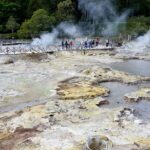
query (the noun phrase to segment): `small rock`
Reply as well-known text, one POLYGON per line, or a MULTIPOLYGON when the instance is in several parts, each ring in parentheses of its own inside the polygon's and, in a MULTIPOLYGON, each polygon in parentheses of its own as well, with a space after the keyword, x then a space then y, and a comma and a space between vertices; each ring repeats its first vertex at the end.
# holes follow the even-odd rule
POLYGON ((78 106, 80 107, 78 108, 83 110, 88 109, 86 107, 81 105, 82 106, 78 106))
POLYGON ((101 99, 103 100, 99 100, 101 101, 97 104, 95 104, 99 107, 103 105, 108 105, 109 103, 109 101, 105 99, 101 99))
POLYGON ((138 125, 141 125, 142 124, 142 120, 138 119, 134 120, 134 123, 138 125))
POLYGON ((118 116, 115 116, 114 118, 114 122, 119 122, 120 120, 118 116))

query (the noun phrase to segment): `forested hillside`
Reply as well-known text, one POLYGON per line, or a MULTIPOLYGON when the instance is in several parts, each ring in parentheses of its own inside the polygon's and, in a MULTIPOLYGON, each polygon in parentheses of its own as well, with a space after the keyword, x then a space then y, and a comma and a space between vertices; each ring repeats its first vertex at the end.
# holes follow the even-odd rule
MULTIPOLYGON (((85 14, 82 14, 78 7, 78 1, 76 0, 0 0, 0 33, 6 34, 6 33, 12 33, 11 35, 22 38, 30 38, 36 36, 43 31, 49 31, 55 26, 61 22, 64 21, 70 21, 77 22, 86 17, 85 14)), ((132 32, 144 32, 149 29, 150 25, 150 0, 111 0, 118 13, 118 14, 126 10, 130 10, 130 13, 128 21, 126 25, 128 29, 127 31, 132 32)), ((9 34, 7 34, 8 38, 9 38, 9 34)))

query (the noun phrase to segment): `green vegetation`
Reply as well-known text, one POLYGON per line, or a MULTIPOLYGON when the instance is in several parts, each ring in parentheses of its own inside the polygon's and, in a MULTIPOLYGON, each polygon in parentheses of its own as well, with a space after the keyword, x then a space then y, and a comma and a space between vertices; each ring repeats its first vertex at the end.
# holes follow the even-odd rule
POLYGON ((74 3, 70 0, 66 0, 61 2, 60 2, 57 7, 58 8, 57 12, 56 16, 57 14, 57 19, 60 21, 62 21, 75 20, 75 14, 74 16, 75 12, 75 3, 74 3))
POLYGON ((9 32, 9 29, 12 33, 13 34, 16 29, 19 28, 19 24, 16 22, 15 18, 12 17, 14 16, 10 16, 6 24, 6 28, 9 32))
MULTIPOLYGON (((10 38, 14 37, 25 38, 31 38, 37 36, 42 32, 51 30, 53 26, 55 26, 61 22, 64 21, 77 21, 84 16, 78 9, 77 4, 78 6, 78 1, 76 0, 0 0, 0 38, 10 38)), ((115 5, 115 6, 119 13, 128 9, 130 9, 131 14, 129 19, 128 20, 126 25, 122 24, 120 27, 120 31, 124 34, 141 34, 145 33, 149 28, 150 30, 150 0, 112 0, 115 5)))
POLYGON ((143 34, 149 29, 150 25, 150 17, 131 17, 133 18, 129 18, 129 19, 126 26, 127 28, 127 30, 126 30, 128 34, 143 34))
POLYGON ((150 0, 115 0, 116 4, 116 8, 117 7, 119 11, 127 9, 131 9, 133 17, 134 16, 150 16, 150 0))
POLYGON ((141 16, 139 17, 130 17, 127 22, 126 24, 122 24, 120 27, 120 30, 123 35, 142 35, 147 32, 150 28, 150 17, 147 17, 141 16))
POLYGON ((55 17, 51 16, 49 16, 46 10, 42 9, 38 9, 38 10, 34 12, 32 17, 24 22, 22 24, 19 31, 18 32, 18 36, 21 38, 30 38, 36 36, 41 32, 43 31, 47 31, 51 29, 52 25, 54 25, 56 21, 55 22, 55 17))

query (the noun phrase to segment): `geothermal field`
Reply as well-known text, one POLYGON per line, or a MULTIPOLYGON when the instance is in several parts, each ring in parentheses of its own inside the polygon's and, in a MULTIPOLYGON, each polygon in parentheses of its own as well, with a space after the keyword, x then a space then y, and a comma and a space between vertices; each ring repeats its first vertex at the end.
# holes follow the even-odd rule
MULTIPOLYGON (((140 50, 136 47, 123 47, 112 50, 89 49, 85 50, 67 50, 36 53, 25 53, 9 54, 1 53, 0 58, 0 150, 150 150, 150 80, 150 51, 149 47, 143 47, 141 43, 140 50)), ((138 45, 134 43, 129 45, 138 45)))

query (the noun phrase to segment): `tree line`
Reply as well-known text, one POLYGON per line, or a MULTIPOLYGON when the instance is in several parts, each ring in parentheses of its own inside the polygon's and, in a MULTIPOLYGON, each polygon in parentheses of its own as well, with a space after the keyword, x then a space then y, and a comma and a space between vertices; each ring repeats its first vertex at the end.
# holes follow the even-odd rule
MULTIPOLYGON (((70 21, 77 22, 81 19, 83 15, 82 13, 78 8, 78 1, 76 0, 1 0, 0 3, 0 33, 4 34, 6 38, 9 38, 13 36, 15 37, 24 38, 31 38, 37 36, 42 32, 47 31, 51 31, 52 28, 58 24, 63 21, 70 21)), ((120 27, 120 31, 124 33, 130 32, 131 33, 139 33, 141 34, 147 31, 150 27, 150 0, 112 0, 112 2, 115 6, 119 13, 128 9, 130 10, 130 17, 128 20, 127 24, 120 27)))

